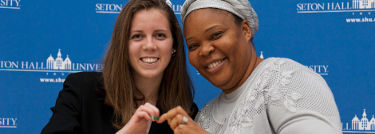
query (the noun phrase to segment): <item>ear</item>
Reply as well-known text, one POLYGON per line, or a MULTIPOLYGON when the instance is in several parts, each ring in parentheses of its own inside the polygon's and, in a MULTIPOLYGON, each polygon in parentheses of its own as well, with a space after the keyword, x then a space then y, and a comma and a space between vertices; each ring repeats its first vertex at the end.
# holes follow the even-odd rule
POLYGON ((249 25, 247 20, 243 20, 241 23, 241 29, 243 34, 248 41, 250 41, 252 35, 250 26, 249 25))

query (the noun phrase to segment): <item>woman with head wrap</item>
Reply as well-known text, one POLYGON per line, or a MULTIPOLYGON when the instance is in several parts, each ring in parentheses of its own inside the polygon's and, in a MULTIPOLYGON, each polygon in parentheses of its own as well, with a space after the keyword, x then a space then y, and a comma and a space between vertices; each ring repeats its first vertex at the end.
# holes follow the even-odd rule
POLYGON ((304 66, 292 60, 284 58, 274 58, 262 59, 257 56, 252 40, 257 32, 258 26, 258 20, 257 15, 247 0, 187 0, 184 5, 181 13, 186 41, 189 52, 188 56, 191 64, 207 79, 214 85, 223 91, 220 95, 207 104, 198 114, 194 122, 183 109, 178 107, 171 110, 162 116, 159 122, 167 120, 171 128, 177 133, 203 133, 226 134, 303 134, 309 133, 320 134, 336 134, 341 133, 341 123, 337 107, 335 103, 333 95, 325 81, 321 76, 304 66))

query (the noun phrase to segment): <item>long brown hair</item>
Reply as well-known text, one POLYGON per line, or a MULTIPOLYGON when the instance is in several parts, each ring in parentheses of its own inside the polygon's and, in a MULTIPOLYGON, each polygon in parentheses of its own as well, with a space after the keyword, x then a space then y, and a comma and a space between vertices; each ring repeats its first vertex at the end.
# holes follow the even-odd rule
POLYGON ((114 29, 109 48, 108 49, 104 61, 103 75, 105 92, 106 93, 105 100, 106 104, 112 106, 114 110, 114 119, 113 123, 116 128, 121 128, 127 123, 134 113, 137 107, 137 101, 136 94, 140 93, 136 88, 134 83, 135 83, 133 76, 133 70, 130 65, 129 58, 129 48, 128 48, 133 16, 140 10, 157 9, 163 12, 169 21, 171 31, 173 38, 173 49, 177 50, 172 56, 171 60, 164 72, 162 80, 159 89, 157 104, 161 113, 163 113, 179 105, 185 109, 188 113, 192 113, 191 108, 193 101, 194 90, 189 76, 187 72, 185 52, 182 33, 177 19, 172 9, 166 4, 164 0, 130 0, 124 7, 120 13, 115 23, 114 29))

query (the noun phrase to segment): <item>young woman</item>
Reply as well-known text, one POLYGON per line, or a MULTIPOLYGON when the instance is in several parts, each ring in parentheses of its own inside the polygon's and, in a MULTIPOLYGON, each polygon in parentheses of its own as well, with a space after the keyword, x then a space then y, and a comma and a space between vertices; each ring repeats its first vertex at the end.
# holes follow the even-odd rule
POLYGON ((89 134, 96 133, 142 134, 151 133, 173 133, 167 123, 159 124, 152 122, 158 119, 159 115, 177 106, 181 106, 184 110, 188 111, 190 117, 194 118, 198 110, 196 105, 193 102, 193 88, 186 69, 186 65, 182 35, 178 22, 171 8, 162 0, 130 0, 125 6, 119 15, 116 21, 110 45, 105 57, 103 73, 95 72, 88 72, 72 74, 67 77, 63 89, 59 94, 55 107, 52 108, 53 114, 49 122, 41 133, 85 133, 89 134))
POLYGON ((205 133, 222 134, 324 134, 342 134, 340 118, 332 93, 323 78, 318 74, 312 71, 306 67, 292 60, 284 58, 274 58, 262 59, 257 56, 252 40, 257 32, 258 26, 258 20, 255 12, 247 0, 187 0, 184 5, 181 14, 184 25, 184 33, 189 51, 188 56, 191 64, 207 79, 214 85, 223 91, 220 95, 207 104, 198 114, 195 123, 182 108, 178 107, 161 116, 159 122, 167 121, 176 134, 182 133, 187 134, 201 134, 205 133))

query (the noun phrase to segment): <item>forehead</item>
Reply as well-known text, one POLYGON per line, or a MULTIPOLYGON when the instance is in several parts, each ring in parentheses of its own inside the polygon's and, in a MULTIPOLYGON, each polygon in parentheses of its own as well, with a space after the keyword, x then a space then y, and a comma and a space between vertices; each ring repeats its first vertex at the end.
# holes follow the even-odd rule
POLYGON ((160 17, 167 18, 167 17, 164 11, 160 9, 154 8, 151 8, 147 9, 142 9, 135 12, 133 18, 132 17, 133 21, 135 19, 146 19, 160 17))
POLYGON ((152 26, 169 25, 169 22, 167 17, 164 11, 159 9, 153 8, 149 9, 144 9, 137 11, 134 15, 132 19, 132 28, 136 27, 140 27, 144 28, 152 26))
POLYGON ((200 34, 204 32, 208 29, 210 29, 214 26, 218 26, 224 28, 236 28, 237 26, 235 22, 235 20, 232 14, 224 10, 211 8, 203 8, 205 9, 200 9, 192 11, 187 17, 185 20, 184 26, 184 30, 185 36, 193 36, 197 34, 200 34))

